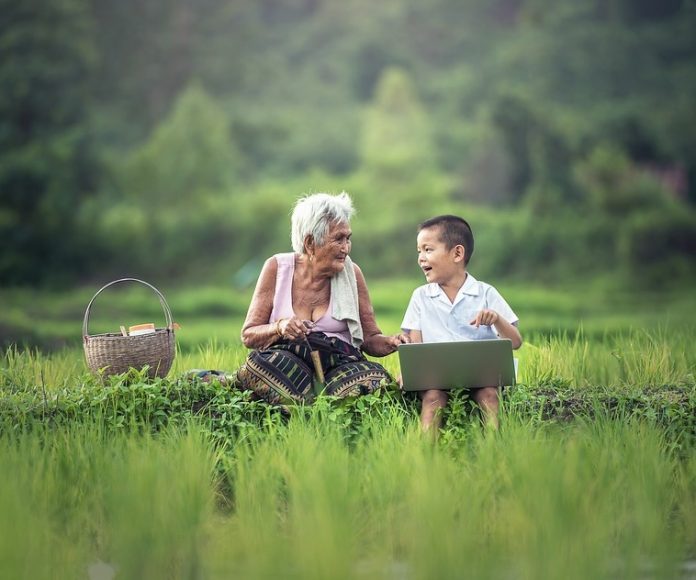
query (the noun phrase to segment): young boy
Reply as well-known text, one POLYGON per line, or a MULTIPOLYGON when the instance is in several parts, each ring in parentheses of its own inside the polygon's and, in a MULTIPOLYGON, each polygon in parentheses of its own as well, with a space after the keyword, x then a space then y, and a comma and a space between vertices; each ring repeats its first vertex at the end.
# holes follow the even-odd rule
MULTIPOLYGON (((507 303, 494 287, 476 280, 466 269, 474 249, 474 240, 470 226, 464 219, 449 214, 432 218, 419 225, 417 239, 418 262, 425 275, 428 284, 419 287, 413 293, 401 326, 412 342, 435 342, 507 338, 511 340, 513 349, 519 348, 523 342, 517 327, 518 318, 507 303)), ((426 432, 431 430, 436 437, 440 426, 440 410, 446 405, 448 398, 447 391, 437 390, 437 385, 433 385, 433 389, 422 392, 421 427, 426 432)), ((498 425, 498 387, 492 386, 472 390, 471 397, 480 406, 486 424, 496 429, 498 425)))

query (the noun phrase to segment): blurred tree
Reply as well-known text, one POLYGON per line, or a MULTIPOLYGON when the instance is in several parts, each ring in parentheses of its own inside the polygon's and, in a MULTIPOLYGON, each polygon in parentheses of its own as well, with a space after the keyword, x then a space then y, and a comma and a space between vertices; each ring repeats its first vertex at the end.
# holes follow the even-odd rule
POLYGON ((395 47, 386 46, 382 40, 371 39, 355 50, 353 69, 353 87, 358 100, 367 101, 375 95, 377 85, 384 70, 390 67, 399 67, 404 65, 395 47))
POLYGON ((563 140, 574 155, 589 151, 599 142, 611 142, 629 152, 633 160, 663 163, 668 158, 694 171, 694 119, 696 115, 696 39, 690 31, 696 26, 696 6, 691 2, 670 1, 663 3, 637 2, 626 0, 575 2, 571 0, 526 0, 519 15, 519 21, 509 38, 497 46, 489 65, 497 80, 496 94, 520 94, 556 126, 564 126, 563 140))
POLYGON ((261 13, 263 20, 269 23, 295 21, 309 17, 317 8, 321 0, 261 0, 259 3, 261 13))
POLYGON ((381 76, 377 86, 373 102, 367 110, 363 127, 362 148, 362 160, 365 170, 374 175, 378 179, 395 179, 405 181, 417 174, 432 172, 436 167, 435 156, 429 119, 419 100, 410 78, 404 70, 389 67, 381 76))
POLYGON ((243 162, 237 147, 230 137, 227 116, 216 101, 197 83, 191 83, 180 95, 168 116, 153 131, 149 139, 114 167, 114 184, 111 190, 106 189, 98 202, 85 206, 82 221, 96 223, 105 241, 110 244, 110 267, 166 276, 180 276, 186 272, 200 271, 208 263, 200 259, 201 252, 211 259, 234 237, 239 226, 239 209, 232 200, 234 188, 240 185, 240 172, 243 162))
MULTIPOLYGON (((556 241, 552 226, 568 231, 563 206, 589 200, 602 220, 612 222, 625 206, 640 214, 662 206, 665 189, 674 198, 696 201, 696 2, 680 0, 466 0, 428 0, 418 3, 395 0, 119 0, 29 0, 16 3, 0 0, 0 83, 0 256, 2 281, 38 278, 53 264, 58 271, 88 263, 74 234, 80 232, 93 247, 95 223, 119 260, 134 239, 151 260, 179 262, 224 240, 241 247, 240 239, 257 241, 253 221, 268 200, 257 200, 260 190, 291 193, 305 187, 321 189, 333 178, 339 189, 348 181, 358 202, 375 257, 387 245, 396 261, 404 223, 416 223, 434 208, 473 200, 489 204, 511 203, 530 216, 529 232, 539 230, 537 247, 556 241), (118 160, 117 180, 94 164, 93 156, 118 160), (101 197, 83 203, 97 176, 101 197), (236 219, 210 225, 223 208, 236 219), (206 91, 184 90, 197 78, 206 91), (70 214, 80 211, 78 225, 70 214)), ((541 251, 524 269, 548 259, 541 251)), ((585 242, 599 234, 588 227, 585 242)))
POLYGON ((193 51, 197 40, 195 36, 198 9, 204 13, 211 3, 201 0, 197 9, 190 0, 150 0, 143 2, 136 0, 121 0, 114 2, 107 0, 90 0, 99 32, 96 39, 100 54, 100 65, 96 72, 95 92, 100 110, 113 116, 113 124, 123 124, 133 132, 136 138, 153 126, 168 110, 174 98, 191 77, 193 66, 193 51))
POLYGON ((579 196, 569 179, 572 156, 568 142, 558 130, 553 126, 551 118, 540 111, 535 111, 532 105, 522 98, 509 95, 498 98, 492 106, 492 122, 502 136, 511 164, 510 198, 519 201, 525 194, 530 197, 530 203, 540 211, 545 212, 561 204, 577 201, 579 196))
POLYGON ((503 204, 508 204, 520 196, 513 196, 512 173, 516 166, 502 138, 489 129, 477 132, 477 141, 471 146, 472 154, 464 166, 460 185, 456 187, 455 197, 465 200, 494 205, 503 204))
POLYGON ((78 203, 95 188, 95 165, 87 123, 89 107, 88 84, 95 57, 90 14, 86 0, 32 0, 21 2, 2 0, 0 4, 0 100, 0 257, 0 283, 36 282, 51 276, 73 275, 85 266, 85 247, 81 245, 75 219, 78 203))
POLYGON ((502 136, 508 155, 512 162, 511 176, 510 180, 511 193, 514 200, 519 201, 532 180, 532 172, 531 161, 528 149, 530 134, 534 129, 536 122, 528 107, 523 104, 519 99, 509 97, 500 99, 492 108, 492 122, 502 136))
POLYGON ((693 283, 696 278, 696 268, 694 262, 696 251, 696 212, 688 208, 675 206, 665 211, 648 210, 635 212, 622 221, 618 243, 618 254, 622 264, 633 279, 643 284, 657 284, 662 287, 679 282, 693 283))
POLYGON ((659 182, 648 173, 635 165, 621 149, 610 145, 598 145, 587 158, 575 164, 575 177, 582 189, 587 192, 591 205, 607 215, 617 218, 624 218, 638 210, 658 209, 667 207, 669 201, 665 191, 659 182))
POLYGON ((225 192, 239 177, 242 162, 239 150, 230 137, 227 117, 215 100, 197 83, 193 83, 182 92, 169 115, 153 132, 148 141, 130 155, 120 176, 120 186, 127 197, 138 199, 145 205, 158 204, 163 207, 170 207, 195 209, 202 195, 212 192, 225 192))

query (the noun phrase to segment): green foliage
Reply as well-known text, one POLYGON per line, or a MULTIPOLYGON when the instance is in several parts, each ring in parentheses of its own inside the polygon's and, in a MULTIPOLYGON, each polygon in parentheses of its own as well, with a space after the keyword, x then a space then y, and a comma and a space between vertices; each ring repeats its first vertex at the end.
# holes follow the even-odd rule
POLYGON ((552 421, 562 423, 600 420, 604 418, 629 421, 633 419, 646 420, 662 429, 674 449, 688 450, 696 441, 696 422, 693 417, 696 406, 693 379, 682 385, 650 387, 643 389, 633 389, 618 393, 604 387, 585 388, 580 389, 562 380, 548 380, 545 386, 531 390, 524 387, 509 400, 509 409, 515 413, 532 414, 540 422, 552 421))
POLYGON ((362 143, 362 157, 365 168, 379 183, 406 182, 418 174, 432 172, 435 166, 429 120, 424 109, 420 103, 412 82, 404 70, 389 67, 383 72, 376 87, 373 104, 368 108, 365 118, 362 143))
POLYGON ((414 275, 418 272, 415 257, 415 242, 417 225, 429 217, 442 213, 451 213, 457 210, 456 205, 446 199, 450 181, 435 174, 422 173, 416 168, 408 178, 401 179, 398 175, 376 177, 367 170, 359 173, 348 183, 354 199, 358 212, 351 225, 354 233, 352 255, 367 275, 382 277, 389 270, 399 277, 414 275))
MULTIPOLYGON (((7 383, 7 377, 1 377, 5 394, 0 402, 0 433, 17 433, 61 428, 76 424, 95 425, 110 432, 157 432, 174 427, 185 427, 193 420, 222 445, 231 445, 262 429, 279 428, 289 420, 332 425, 340 430, 342 438, 354 444, 375 434, 376 427, 404 429, 415 422, 418 415, 419 403, 415 397, 405 397, 391 385, 389 389, 368 396, 350 399, 321 398, 313 407, 291 407, 285 412, 261 402, 250 400, 249 393, 236 390, 231 383, 205 382, 187 375, 174 380, 146 380, 145 374, 133 371, 126 375, 114 376, 103 382, 84 375, 79 385, 49 390, 17 382, 7 383)), ((504 394, 504 407, 515 417, 530 421, 564 422, 594 418, 599 414, 612 420, 634 418, 648 419, 665 431, 675 447, 687 449, 696 442, 696 386, 693 375, 678 383, 657 385, 628 378, 628 386, 576 384, 571 375, 562 376, 550 365, 541 372, 532 370, 539 361, 527 358, 522 364, 530 366, 524 376, 533 377, 530 383, 524 382, 504 394)), ((445 431, 449 443, 466 434, 472 422, 477 422, 478 412, 465 393, 454 393, 445 411, 445 431)), ((587 359, 584 364, 603 365, 598 358, 587 359)))
POLYGON ((677 577, 694 550, 693 491, 696 473, 692 454, 680 458, 650 420, 611 420, 606 416, 562 428, 542 427, 511 414, 495 436, 486 436, 476 425, 434 447, 411 426, 402 424, 398 410, 367 420, 372 429, 355 444, 346 441, 327 408, 315 407, 313 411, 221 446, 196 424, 167 429, 156 435, 116 432, 79 424, 68 428, 3 435, 0 450, 0 553, 6 575, 31 578, 76 577, 95 572, 154 578, 230 577, 263 578, 293 575, 306 578, 385 576, 407 572, 412 578, 451 577, 465 569, 476 577, 500 577, 514 572, 530 578, 638 576, 647 569, 661 577, 677 577))
POLYGON ((135 199, 144 208, 150 208, 154 205, 163 210, 194 208, 205 193, 226 191, 238 177, 241 165, 239 152, 231 140, 227 117, 219 105, 204 90, 199 84, 192 84, 181 92, 170 114, 155 130, 147 142, 131 154, 118 178, 126 198, 135 199))
POLYGON ((494 127, 501 135, 511 162, 510 190, 514 200, 519 200, 525 193, 531 200, 531 205, 537 214, 547 215, 561 207, 564 201, 574 201, 575 193, 568 183, 568 168, 571 156, 568 142, 554 125, 553 118, 546 111, 538 110, 539 105, 519 96, 505 95, 494 102, 491 108, 491 119, 494 127), (549 190, 554 191, 561 190, 562 196, 549 194, 549 190))
POLYGON ((516 211, 505 212, 501 210, 484 212, 472 211, 469 218, 477 238, 477 253, 473 256, 472 272, 481 272, 482 279, 498 280, 508 278, 522 279, 534 284, 541 282, 576 281, 581 286, 587 281, 584 274, 588 272, 598 273, 614 270, 616 263, 616 236, 615 225, 611 219, 599 213, 592 214, 589 220, 578 220, 576 211, 571 208, 561 209, 557 207, 551 212, 541 216, 537 212, 540 208, 527 207, 516 211))
MULTIPOLYGON (((85 372, 80 353, 73 351, 51 355, 8 348, 0 365, 0 432, 63 426, 75 421, 97 423, 109 429, 157 431, 169 426, 181 426, 194 418, 219 440, 241 437, 267 424, 280 425, 284 419, 278 409, 250 400, 248 394, 234 389, 234 372, 242 363, 248 351, 241 346, 210 344, 196 352, 180 353, 169 378, 147 381, 145 371, 101 379, 85 372), (227 382, 204 382, 187 372, 193 367, 227 370, 227 382)), ((525 343, 517 353, 519 385, 506 392, 505 403, 520 417, 566 421, 579 417, 591 417, 601 408, 614 419, 622 413, 653 419, 681 446, 696 437, 696 385, 694 381, 695 355, 688 347, 692 333, 690 327, 673 327, 646 331, 635 330, 588 339, 581 329, 573 335, 547 336, 530 331, 528 320, 524 329, 525 343)), ((341 426, 345 437, 352 441, 370 434, 371 419, 400 417, 401 426, 417 418, 418 399, 403 395, 389 384, 385 390, 370 397, 344 400, 322 399, 318 405, 326 420, 341 426)), ((447 408, 448 430, 464 430, 471 420, 466 398, 458 394, 447 408)), ((379 359, 395 377, 399 372, 397 357, 379 359)), ((291 416, 297 419, 320 411, 291 407, 291 416)), ((393 297, 376 296, 377 302, 393 297)))
MULTIPOLYGON (((0 361, 0 557, 4 575, 31 578, 76 577, 99 571, 151 578, 227 577, 264 578, 293 574, 304 578, 390 576, 396 567, 415 578, 454 577, 465 567, 476 578, 521 574, 528 578, 641 576, 647 570, 659 577, 678 577, 695 552, 696 426, 696 368, 689 294, 676 309, 685 325, 636 331, 590 339, 582 333, 557 338, 526 332, 520 358, 520 384, 504 392, 500 430, 494 433, 481 429, 478 411, 464 393, 453 393, 445 412, 444 428, 436 445, 418 432, 418 398, 404 396, 391 385, 372 395, 349 399, 319 398, 312 406, 290 406, 287 412, 253 400, 227 383, 205 382, 182 371, 191 367, 237 369, 247 349, 216 345, 180 356, 171 378, 147 380, 144 371, 103 379, 87 374, 76 350, 51 355, 12 349, 0 361), (273 546, 271 554, 258 546, 273 546)), ((584 307, 567 294, 520 286, 504 293, 514 305, 577 319, 584 307)), ((375 304, 394 308, 394 285, 374 292, 375 304)), ((201 301, 211 314, 222 308, 221 294, 208 290, 201 301)), ((195 293, 184 293, 181 300, 183 311, 195 310, 195 293)), ((614 304, 597 304, 608 317, 614 304)), ((589 285, 577 291, 589 303, 589 285)), ((125 300, 133 307, 139 298, 128 293, 125 300)), ((612 296, 616 303, 628 307, 626 297, 612 296)), ((394 357, 381 360, 396 372, 394 357)))
POLYGON ((681 208, 669 208, 668 211, 648 211, 635 213, 623 224, 619 244, 621 263, 626 264, 636 279, 644 276, 650 281, 658 282, 665 280, 692 280, 696 274, 694 267, 694 255, 696 255, 696 212, 685 210, 681 208))
POLYGON ((513 173, 516 169, 520 160, 514 158, 511 151, 509 151, 502 136, 482 123, 478 126, 472 127, 468 139, 472 142, 464 153, 466 157, 457 159, 456 163, 461 174, 453 186, 452 197, 469 203, 498 205, 511 205, 520 198, 513 184, 514 177, 513 173))
POLYGON ((71 278, 87 264, 85 251, 76 228, 75 209, 95 188, 96 163, 87 126, 89 99, 87 80, 95 61, 92 23, 87 2, 80 0, 61 0, 24 3, 2 2, 3 19, 0 23, 0 112, 0 219, 0 279, 4 283, 36 282, 47 277, 71 278))
POLYGON ((636 167, 622 150, 612 146, 598 145, 587 158, 576 165, 576 178, 586 192, 593 207, 602 212, 615 218, 622 217, 636 210, 657 209, 664 208, 668 202, 666 193, 659 183, 646 172, 636 167))
POLYGON ((0 423, 2 432, 12 431, 19 432, 49 427, 68 426, 77 422, 95 422, 106 429, 116 431, 158 431, 168 426, 183 426, 193 417, 200 419, 212 433, 223 439, 240 437, 269 421, 276 422, 281 420, 279 411, 257 402, 250 401, 247 394, 221 387, 219 383, 206 383, 194 378, 183 377, 173 381, 157 380, 148 382, 144 373, 133 370, 130 374, 109 377, 106 381, 83 374, 79 386, 48 390, 14 383, 14 392, 3 395, 0 423))
POLYGON ((114 165, 115 190, 84 206, 81 218, 84 223, 96 223, 104 245, 110 248, 110 262, 118 266, 128 254, 131 271, 148 271, 150 275, 185 275, 189 277, 202 272, 195 264, 210 268, 223 268, 226 264, 211 264, 212 258, 224 260, 229 248, 238 248, 231 257, 238 268, 248 259, 242 249, 264 235, 257 223, 278 221, 283 208, 278 208, 278 200, 239 193, 244 161, 231 137, 227 117, 214 99, 197 84, 193 84, 182 93, 168 118, 156 128, 148 141, 131 153, 124 163, 114 165), (208 260, 199 260, 200 252, 205 252, 208 260))
POLYGON ((0 519, 2 573, 12 577, 44 578, 108 574, 115 571, 105 561, 117 560, 119 572, 131 577, 193 577, 201 567, 198 555, 205 522, 212 511, 211 474, 215 458, 204 437, 194 431, 187 433, 171 431, 159 439, 142 436, 128 437, 93 426, 73 426, 57 431, 45 441, 41 440, 48 432, 10 436, 11 446, 4 448, 0 461, 17 476, 13 481, 3 481, 2 515, 0 519), (32 503, 25 500, 25 493, 34 496, 32 503))
MULTIPOLYGON (((100 277, 126 272, 192 280, 213 276, 221 283, 234 272, 287 247, 286 218, 295 198, 303 192, 347 190, 356 197, 365 249, 361 262, 367 271, 403 276, 409 261, 400 250, 411 243, 406 231, 440 211, 475 212, 468 203, 486 204, 500 212, 500 222, 520 230, 520 241, 540 231, 537 255, 524 257, 525 268, 508 268, 512 251, 488 254, 492 273, 522 271, 552 279, 597 239, 607 241, 607 258, 595 261, 595 271, 630 273, 634 267, 617 261, 631 254, 618 239, 633 236, 605 228, 606 217, 664 207, 666 195, 682 209, 693 201, 696 166, 694 135, 696 76, 695 11, 691 3, 667 2, 657 9, 644 2, 580 3, 571 0, 506 2, 432 0, 416 5, 391 0, 350 4, 329 0, 290 3, 207 0, 196 10, 187 2, 61 0, 51 3, 7 4, 0 32, 0 79, 8 88, 0 97, 0 243, 0 284, 100 277), (586 233, 571 223, 570 213, 600 212, 601 227, 587 221, 586 233), (514 212, 537 217, 536 223, 514 222, 514 212), (559 240, 568 228, 577 244, 559 240)), ((510 232, 501 228, 490 238, 506 239, 510 232)))
MULTIPOLYGON (((564 264, 567 280, 562 284, 547 282, 536 273, 515 270, 517 281, 490 276, 494 265, 484 256, 483 247, 495 247, 497 229, 474 230, 481 243, 471 267, 474 275, 495 285, 520 317, 523 336, 531 341, 532 337, 575 336, 581 327, 584 340, 605 342, 617 336, 625 336, 635 328, 657 329, 667 325, 677 334, 694 324, 692 291, 688 285, 640 284, 628 289, 611 277, 589 278, 578 285, 574 268, 593 268, 592 262, 602 255, 603 249, 600 244, 587 251, 583 262, 564 264)), ((159 279, 146 278, 163 292, 172 310, 174 320, 182 325, 176 336, 179 352, 175 361, 175 372, 197 367, 230 369, 238 366, 243 351, 240 347, 240 330, 250 303, 253 286, 237 288, 229 283, 218 286, 202 283, 178 287, 159 279), (218 354, 204 357, 205 364, 198 359, 201 349, 218 354)), ((97 284, 58 292, 24 288, 0 290, 0 302, 7 307, 0 311, 0 347, 40 348, 56 354, 50 358, 56 365, 63 355, 68 369, 82 365, 81 355, 73 350, 81 348, 80 325, 87 305, 97 289, 97 284)), ((155 295, 148 289, 123 283, 101 294, 92 307, 89 326, 89 333, 117 332, 120 324, 127 326, 148 321, 163 324, 164 315, 155 295)), ((381 279, 378 272, 366 275, 372 302, 380 328, 389 335, 398 332, 410 296, 414 288, 425 283, 414 259, 415 252, 398 256, 412 274, 411 278, 381 279)), ((515 239, 498 242, 505 247, 512 267, 526 255, 515 252, 516 244, 525 244, 525 239, 515 239)), ((249 263, 251 282, 255 281, 261 262, 249 263)), ((58 382, 71 381, 69 369, 58 382)), ((356 253, 355 260, 363 266, 362 253, 356 253)), ((34 384, 41 384, 40 374, 34 374, 34 384)), ((490 219, 495 220, 496 212, 490 212, 490 219)), ((45 376, 56 376, 54 370, 45 376)), ((677 350, 688 347, 678 344, 677 350)))

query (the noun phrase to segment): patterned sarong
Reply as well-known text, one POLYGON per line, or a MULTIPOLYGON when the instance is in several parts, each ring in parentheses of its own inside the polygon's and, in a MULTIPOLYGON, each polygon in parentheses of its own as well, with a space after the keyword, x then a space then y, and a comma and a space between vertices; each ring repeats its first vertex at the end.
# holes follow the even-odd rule
POLYGON ((342 397, 356 396, 374 392, 383 380, 392 380, 386 370, 379 364, 366 359, 362 352, 338 338, 330 337, 321 332, 309 333, 308 340, 309 346, 304 342, 281 341, 266 349, 252 351, 238 372, 237 381, 241 388, 251 390, 260 398, 272 404, 308 403, 314 400, 315 396, 313 385, 315 379, 314 366, 310 354, 312 350, 319 352, 325 379, 324 392, 328 395, 342 397))

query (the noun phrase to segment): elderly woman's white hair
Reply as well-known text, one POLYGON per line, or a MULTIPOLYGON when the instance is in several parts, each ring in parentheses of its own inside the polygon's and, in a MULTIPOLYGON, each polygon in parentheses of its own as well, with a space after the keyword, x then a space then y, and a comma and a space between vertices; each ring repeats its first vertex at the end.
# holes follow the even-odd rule
POLYGON ((291 238, 293 250, 297 253, 304 253, 304 240, 310 234, 317 246, 323 246, 326 236, 332 223, 343 223, 348 224, 354 212, 352 201, 346 191, 336 195, 321 193, 312 194, 298 199, 293 209, 291 221, 291 238))

